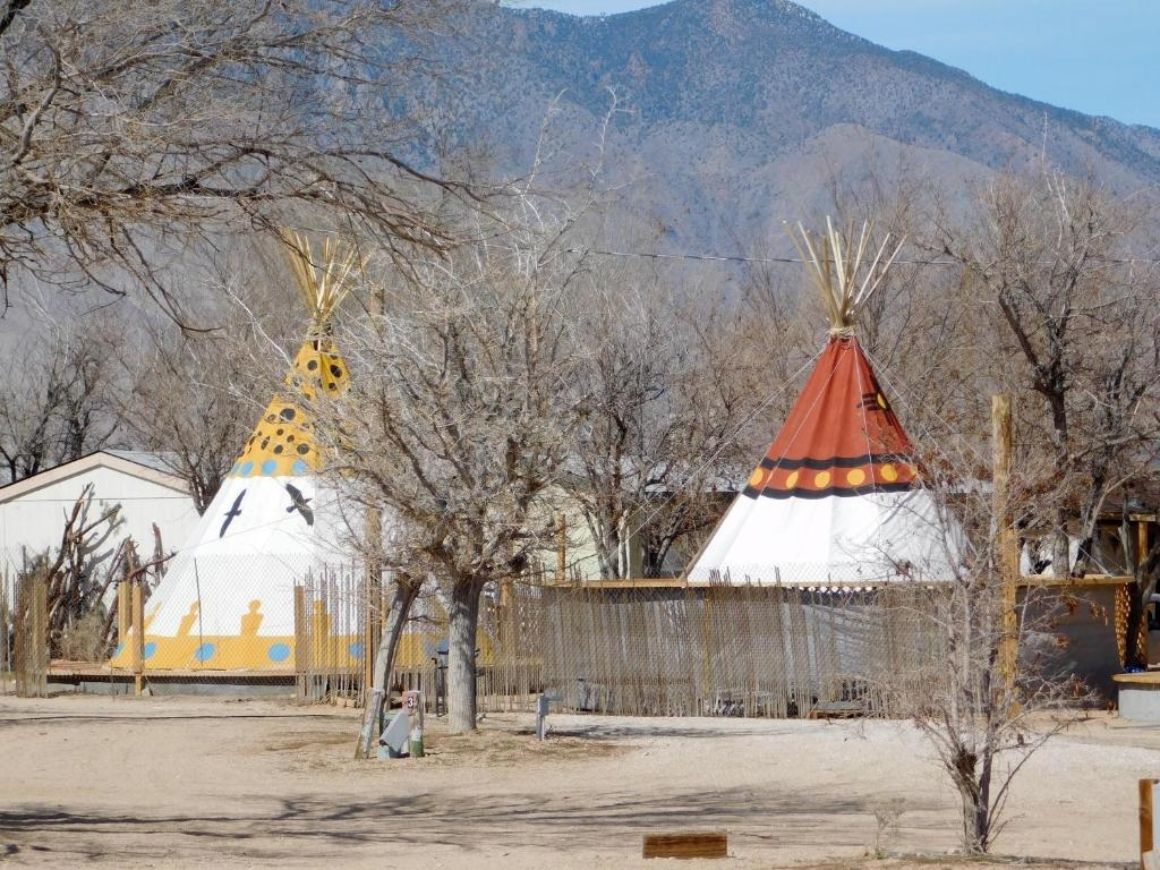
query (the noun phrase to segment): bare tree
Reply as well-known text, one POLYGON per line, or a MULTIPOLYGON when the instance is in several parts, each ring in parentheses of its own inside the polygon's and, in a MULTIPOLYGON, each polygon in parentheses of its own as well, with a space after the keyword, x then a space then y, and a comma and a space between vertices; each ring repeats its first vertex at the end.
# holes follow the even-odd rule
POLYGON ((269 383, 262 366, 256 366, 243 330, 225 327, 209 335, 194 335, 160 325, 151 335, 151 347, 134 357, 136 380, 120 405, 125 428, 137 446, 154 452, 172 472, 186 481, 198 513, 205 512, 253 428, 256 417, 255 402, 271 391, 260 389, 269 383))
MULTIPOLYGON (((985 299, 999 340, 993 347, 992 359, 1001 364, 1013 358, 1021 361, 1013 387, 1033 391, 1039 401, 1023 403, 1034 415, 1024 417, 1023 425, 1044 433, 1052 462, 1039 487, 1056 507, 1051 521, 1053 571, 1058 575, 1088 571, 1094 527, 1108 494, 1144 470, 1154 457, 1160 428, 1154 411, 1160 392, 1155 376, 1160 361, 1154 300, 1160 286, 1155 270, 1133 263, 1131 211, 1126 204, 1114 202, 1090 184, 1047 171, 1031 178, 1002 177, 987 187, 968 227, 944 221, 938 230, 938 249, 961 264, 967 284, 985 299), (1069 529, 1081 541, 1078 560, 1072 565, 1068 544, 1069 529)), ((996 371, 995 380, 1010 379, 1010 372, 996 371)))
POLYGON ((384 549, 384 567, 415 578, 415 566, 429 566, 446 591, 450 620, 448 676, 451 731, 475 730, 476 635, 481 594, 488 583, 522 577, 532 554, 550 540, 553 518, 536 505, 558 476, 565 456, 573 400, 567 388, 573 364, 568 332, 569 290, 576 274, 576 256, 560 252, 563 226, 542 216, 543 202, 518 216, 536 229, 519 227, 443 258, 413 262, 411 271, 418 284, 387 289, 383 316, 368 316, 339 337, 359 377, 337 408, 335 479, 363 504, 381 507, 385 526, 402 530, 397 545, 384 549))
POLYGON ((115 412, 115 397, 121 385, 111 351, 118 343, 123 330, 112 318, 95 314, 76 320, 40 312, 33 324, 14 343, 10 357, 18 362, 10 367, 0 389, 0 451, 9 483, 81 457, 110 444, 118 435, 119 425, 115 412))
POLYGON ((1034 752, 1080 717, 1091 692, 1070 671, 1058 629, 1067 607, 1051 588, 1025 588, 1019 594, 1016 527, 1035 523, 1055 509, 1037 483, 1050 459, 1026 448, 1014 449, 1005 420, 1010 419, 1000 402, 996 416, 996 461, 992 487, 978 487, 955 472, 941 477, 933 469, 975 467, 979 458, 969 452, 947 452, 931 443, 924 455, 927 483, 940 505, 940 524, 949 542, 954 542, 958 557, 947 561, 953 573, 926 588, 920 619, 931 623, 930 636, 945 638, 946 652, 932 659, 926 650, 908 651, 913 660, 929 660, 924 689, 913 696, 912 717, 932 745, 961 799, 962 845, 967 853, 988 853, 1003 826, 1013 782, 1034 752))
MULTIPOLYGON (((580 361, 573 385, 581 415, 573 435, 570 465, 579 479, 570 494, 583 511, 603 579, 627 577, 634 567, 629 560, 630 549, 641 544, 644 576, 660 576, 669 551, 682 539, 713 524, 720 507, 714 488, 724 469, 749 459, 738 431, 763 397, 751 390, 744 328, 749 319, 736 304, 701 304, 687 286, 678 291, 668 278, 623 262, 591 269, 583 279, 582 304, 575 327, 580 361)), ((782 357, 785 347, 763 348, 759 362, 768 378, 771 357, 782 357)))
POLYGON ((406 79, 432 70, 425 45, 469 5, 462 0, 402 0, 390 3, 337 0, 242 0, 225 4, 208 0, 163 0, 144 4, 122 0, 94 4, 80 0, 7 0, 0 8, 0 279, 6 283, 17 266, 46 281, 98 285, 117 292, 139 285, 178 312, 166 282, 166 259, 190 241, 238 223, 265 226, 292 207, 363 223, 365 230, 399 242, 433 245, 443 237, 424 209, 424 189, 461 190, 408 163, 403 148, 417 137, 416 119, 390 109, 406 79))

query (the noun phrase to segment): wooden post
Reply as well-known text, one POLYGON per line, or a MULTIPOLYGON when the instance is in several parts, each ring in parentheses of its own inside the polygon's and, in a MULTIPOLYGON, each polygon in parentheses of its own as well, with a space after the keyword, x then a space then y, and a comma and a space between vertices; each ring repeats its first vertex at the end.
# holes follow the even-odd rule
POLYGON ((1133 573, 1137 576, 1137 581, 1130 587, 1137 600, 1134 605, 1140 609, 1137 650, 1141 662, 1146 668, 1150 661, 1147 603, 1141 600, 1142 591, 1139 570, 1146 560, 1149 552, 1149 524, 1141 519, 1137 524, 1136 559, 1133 573))
POLYGON ((133 581, 131 594, 132 616, 133 659, 135 678, 135 694, 139 696, 144 693, 144 678, 145 662, 144 649, 145 645, 144 630, 144 614, 143 609, 144 601, 142 584, 138 581, 133 581))
POLYGON ((301 703, 309 703, 312 699, 309 689, 310 651, 310 635, 307 621, 305 589, 302 585, 294 585, 294 594, 295 659, 294 664, 296 677, 297 701, 301 703))
POLYGON ((565 514, 561 513, 557 517, 557 555, 556 578, 556 583, 562 583, 566 581, 567 558, 567 520, 565 514))
MULTIPOLYGON (((363 673, 362 694, 364 706, 371 702, 376 675, 375 671, 379 646, 381 642, 384 622, 383 617, 385 606, 382 584, 383 562, 382 544, 382 514, 378 507, 372 506, 367 510, 365 540, 367 556, 367 581, 366 610, 364 622, 365 632, 362 640, 363 650, 363 673)), ((379 339, 383 338, 382 327, 386 304, 386 289, 384 284, 372 286, 368 301, 368 315, 379 339)))
POLYGON ((363 674, 362 691, 364 705, 368 701, 375 677, 374 671, 378 647, 381 640, 383 621, 382 563, 380 551, 381 543, 381 512, 376 508, 370 508, 367 512, 366 546, 368 555, 366 561, 366 581, 363 647, 363 674))
POLYGON ((1017 623, 1017 586, 1019 574, 1018 543, 1013 525, 1010 501, 1010 476, 1013 448, 1012 397, 1001 394, 992 396, 993 482, 993 509, 998 529, 996 560, 1002 585, 1001 604, 1002 633, 999 654, 1000 674, 1009 697, 1013 697, 1016 675, 1018 648, 1017 623))
POLYGON ((45 697, 47 690, 47 679, 49 664, 47 584, 42 576, 24 578, 19 584, 18 589, 15 646, 15 672, 16 692, 19 697, 45 697))
POLYGON ((127 644, 132 624, 132 606, 131 583, 128 578, 129 574, 126 569, 125 575, 117 585, 117 608, 118 644, 122 645, 127 644))
POLYGON ((1160 780, 1146 778, 1139 780, 1139 826, 1140 848, 1140 864, 1141 870, 1149 870, 1149 865, 1155 866, 1155 859, 1149 860, 1149 853, 1153 852, 1155 845, 1153 810, 1153 800, 1155 787, 1160 780))

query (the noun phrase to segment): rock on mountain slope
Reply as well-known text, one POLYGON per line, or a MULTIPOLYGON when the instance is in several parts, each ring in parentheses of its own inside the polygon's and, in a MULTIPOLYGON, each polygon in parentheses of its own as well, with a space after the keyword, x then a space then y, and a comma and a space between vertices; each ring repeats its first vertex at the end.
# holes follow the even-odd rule
POLYGON ((787 0, 677 0, 663 5, 607 17, 577 17, 535 9, 485 9, 446 47, 446 58, 461 70, 434 101, 445 130, 461 143, 484 143, 498 164, 510 170, 526 167, 550 100, 559 98, 553 124, 569 156, 576 161, 591 157, 611 87, 621 99, 606 159, 609 182, 623 184, 621 200, 662 223, 674 241, 720 245, 761 236, 770 224, 815 204, 828 175, 861 171, 868 159, 890 171, 901 163, 937 175, 950 186, 1004 167, 1019 167, 1043 154, 1066 172, 1090 174, 1119 192, 1160 186, 1160 131, 1073 112, 995 90, 962 72, 912 52, 894 52, 845 32, 787 0))

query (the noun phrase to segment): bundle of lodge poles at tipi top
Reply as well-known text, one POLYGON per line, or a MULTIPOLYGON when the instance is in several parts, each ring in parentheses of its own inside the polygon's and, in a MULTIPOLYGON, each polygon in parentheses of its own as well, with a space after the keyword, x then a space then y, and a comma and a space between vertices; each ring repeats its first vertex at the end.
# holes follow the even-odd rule
POLYGON ((829 322, 829 340, 777 436, 685 575, 689 584, 799 584, 813 586, 869 586, 909 579, 951 580, 959 549, 957 528, 925 487, 912 444, 894 412, 856 335, 857 316, 882 283, 902 244, 891 249, 888 235, 871 258, 871 225, 865 223, 855 241, 851 232, 845 238, 827 217, 825 233, 813 234, 798 223, 795 244, 823 301, 829 322))

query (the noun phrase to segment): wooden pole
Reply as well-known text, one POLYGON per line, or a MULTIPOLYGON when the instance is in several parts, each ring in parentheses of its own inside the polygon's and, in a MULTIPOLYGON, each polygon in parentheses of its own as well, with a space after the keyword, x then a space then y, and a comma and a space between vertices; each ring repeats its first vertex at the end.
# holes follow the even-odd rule
POLYGON ((368 701, 375 677, 375 665, 378 647, 381 639, 383 622, 382 617, 383 607, 381 541, 381 511, 372 507, 367 512, 366 547, 367 545, 365 612, 363 622, 364 626, 363 647, 363 680, 362 687, 364 704, 368 701))
POLYGON ((305 588, 297 584, 294 588, 294 606, 295 652, 294 664, 296 679, 297 701, 301 703, 309 703, 312 699, 309 692, 310 648, 311 639, 307 620, 305 588))
POLYGON ((1155 785, 1160 781, 1150 778, 1139 779, 1139 827, 1140 849, 1140 864, 1141 870, 1148 870, 1148 854, 1154 850, 1153 800, 1155 785))
POLYGON ((133 658, 135 677, 135 694, 139 696, 143 694, 145 661, 144 654, 145 641, 144 636, 144 620, 143 607, 144 601, 142 584, 138 581, 133 581, 131 599, 132 607, 133 658))
POLYGON ((562 583, 566 580, 567 557, 567 520, 565 514, 561 513, 557 515, 557 550, 556 583, 562 583))
POLYGON ((128 569, 126 568, 125 575, 117 587, 117 611, 118 643, 124 645, 128 640, 132 623, 132 607, 131 586, 128 569))
MULTIPOLYGON (((364 618, 362 695, 364 706, 372 701, 372 690, 375 684, 377 655, 383 632, 385 606, 382 582, 383 565, 382 534, 382 514, 379 508, 373 505, 368 508, 365 542, 367 555, 367 578, 366 613, 364 618)), ((386 287, 382 284, 372 286, 368 301, 368 313, 379 340, 383 338, 382 327, 386 304, 386 287)), ((375 719, 379 716, 376 710, 375 719)))
POLYGON ((998 529, 996 560, 1002 585, 1001 604, 1002 631, 999 654, 1000 674, 1009 697, 1013 697, 1016 675, 1018 647, 1016 606, 1019 569, 1018 543, 1014 528, 1010 502, 1010 477, 1013 449, 1012 397, 1001 394, 992 396, 993 484, 993 508, 998 529))
POLYGON ((1147 559, 1149 548, 1149 526, 1146 521, 1142 520, 1137 523, 1136 559, 1133 572, 1138 580, 1130 586, 1136 599, 1135 605, 1140 611, 1137 646, 1137 652, 1141 662, 1146 668, 1150 661, 1147 604, 1141 598, 1143 578, 1140 573, 1140 569, 1147 559))

